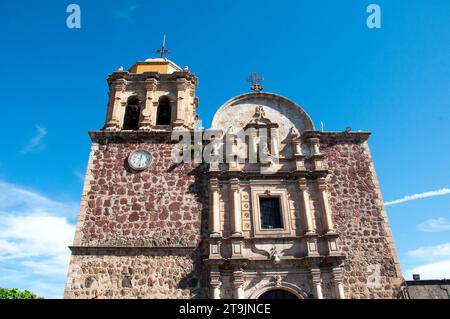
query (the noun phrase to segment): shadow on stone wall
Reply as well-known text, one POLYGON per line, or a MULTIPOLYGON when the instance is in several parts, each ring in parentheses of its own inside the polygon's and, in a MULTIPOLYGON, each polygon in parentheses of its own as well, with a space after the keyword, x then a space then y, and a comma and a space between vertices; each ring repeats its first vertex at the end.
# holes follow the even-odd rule
MULTIPOLYGON (((188 176, 194 177, 194 182, 189 185, 188 192, 194 195, 198 203, 201 216, 200 223, 200 239, 194 252, 192 257, 194 262, 193 267, 193 271, 180 280, 178 287, 181 289, 191 289, 193 299, 203 299, 208 298, 209 291, 208 278, 207 272, 202 261, 208 257, 208 244, 207 239, 209 232, 209 225, 208 221, 209 215, 209 203, 208 180, 207 176, 208 168, 208 164, 200 164, 193 168, 188 174, 188 176)), ((177 168, 181 164, 174 164, 168 169, 171 170, 177 168)))

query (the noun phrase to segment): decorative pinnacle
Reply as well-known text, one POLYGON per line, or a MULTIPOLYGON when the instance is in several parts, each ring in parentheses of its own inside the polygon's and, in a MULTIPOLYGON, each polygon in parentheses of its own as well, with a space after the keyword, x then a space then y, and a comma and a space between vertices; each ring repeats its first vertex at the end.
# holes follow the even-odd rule
POLYGON ((263 90, 263 87, 259 84, 262 83, 264 80, 264 78, 257 73, 255 71, 248 76, 247 81, 251 83, 252 84, 251 89, 257 93, 263 90))

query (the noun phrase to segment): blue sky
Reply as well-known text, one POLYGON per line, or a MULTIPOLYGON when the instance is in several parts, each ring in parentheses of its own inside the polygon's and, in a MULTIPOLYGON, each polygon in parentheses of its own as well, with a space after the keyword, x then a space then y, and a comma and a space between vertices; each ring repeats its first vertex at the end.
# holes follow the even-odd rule
POLYGON ((343 130, 349 125, 354 130, 367 130, 373 132, 370 144, 384 200, 390 202, 417 194, 407 201, 386 206, 404 274, 409 280, 411 273, 421 272, 423 278, 450 278, 450 141, 450 29, 448 23, 450 4, 449 0, 379 1, 348 0, 282 1, 141 1, 137 0, 99 1, 3 1, 0 5, 0 56, 3 71, 0 80, 3 137, 0 152, 0 286, 28 288, 45 297, 62 297, 69 253, 66 247, 71 244, 90 145, 87 131, 100 129, 104 122, 107 99, 107 75, 121 66, 128 68, 136 61, 156 56, 154 52, 166 32, 171 59, 181 66, 187 65, 199 78, 200 115, 205 127, 209 125, 215 110, 232 97, 250 90, 245 79, 250 72, 257 71, 265 76, 264 90, 286 96, 303 107, 319 127, 322 120, 326 130, 343 130), (77 30, 66 28, 66 8, 71 2, 81 6, 82 28, 77 30), (371 2, 381 6, 382 29, 368 29, 366 8, 371 2))

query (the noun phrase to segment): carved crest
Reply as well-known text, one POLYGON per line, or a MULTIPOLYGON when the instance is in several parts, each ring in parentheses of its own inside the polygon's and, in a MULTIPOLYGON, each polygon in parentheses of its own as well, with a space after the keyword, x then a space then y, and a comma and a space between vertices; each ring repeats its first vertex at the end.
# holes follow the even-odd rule
POLYGON ((267 124, 272 122, 270 120, 266 118, 266 115, 263 106, 257 106, 255 110, 255 114, 253 116, 253 122, 257 124, 267 124))
POLYGON ((282 277, 279 275, 274 276, 272 277, 272 281, 274 282, 276 287, 280 287, 282 283, 282 277))

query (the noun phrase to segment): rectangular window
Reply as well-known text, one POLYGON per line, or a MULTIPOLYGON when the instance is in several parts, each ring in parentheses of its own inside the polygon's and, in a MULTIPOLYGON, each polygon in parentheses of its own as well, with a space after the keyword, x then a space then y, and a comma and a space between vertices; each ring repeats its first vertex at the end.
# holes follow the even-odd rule
POLYGON ((260 197, 259 201, 260 203, 261 229, 283 229, 282 217, 280 207, 280 197, 260 197))

